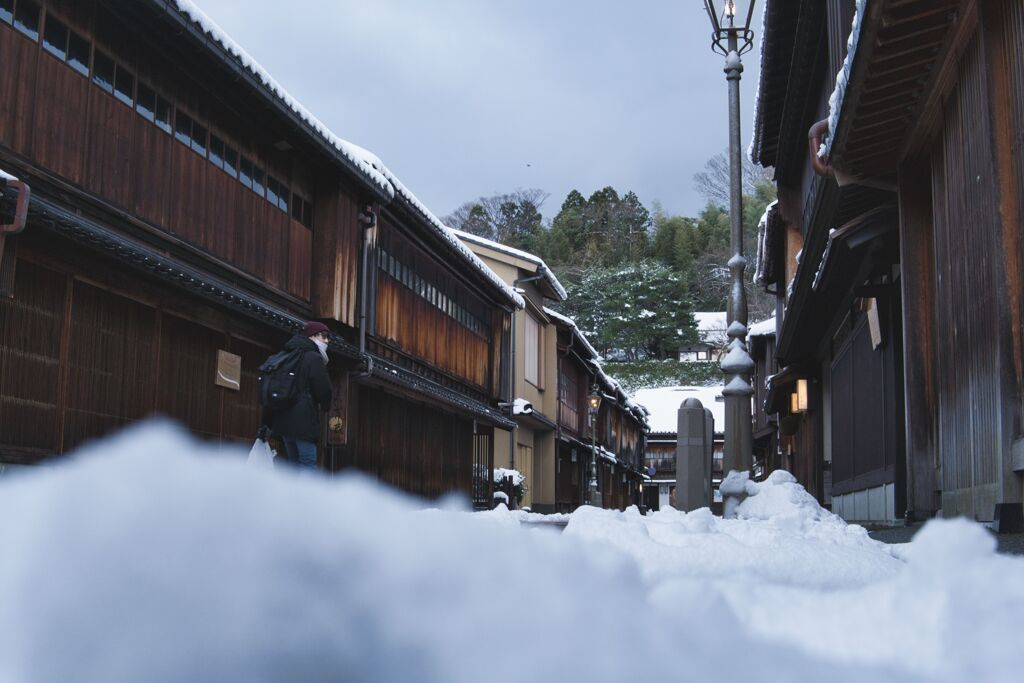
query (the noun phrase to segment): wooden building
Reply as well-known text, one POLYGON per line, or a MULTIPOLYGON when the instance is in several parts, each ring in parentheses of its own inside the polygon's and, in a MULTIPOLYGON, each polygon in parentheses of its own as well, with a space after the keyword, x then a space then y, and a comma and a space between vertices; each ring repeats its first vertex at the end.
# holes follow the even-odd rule
POLYGON ((546 301, 563 302, 568 295, 555 275, 538 256, 468 233, 456 231, 460 239, 509 285, 517 289, 527 304, 513 315, 512 332, 513 359, 509 366, 512 372, 513 399, 508 411, 517 427, 499 435, 494 444, 494 467, 514 469, 522 473, 526 481, 526 491, 520 505, 540 514, 556 511, 556 439, 558 404, 557 328, 544 309, 546 301))
POLYGON ((784 464, 779 446, 777 415, 767 409, 768 379, 778 371, 775 356, 776 318, 771 318, 750 325, 748 333, 748 345, 751 358, 755 364, 752 380, 754 392, 752 397, 753 441, 753 477, 760 482, 776 469, 790 469, 784 464))
POLYGON ((0 462, 33 463, 68 451, 81 442, 155 413, 170 416, 205 439, 251 441, 260 420, 254 384, 257 365, 309 319, 322 320, 332 329, 330 372, 336 397, 325 425, 320 467, 332 471, 352 465, 414 493, 432 497, 455 489, 489 505, 492 431, 514 426, 498 407, 507 397, 511 313, 524 302, 455 238, 375 157, 333 135, 195 8, 168 0, 0 0, 0 167, 27 183, 32 193, 24 231, 6 238, 0 276, 0 462))
POLYGON ((650 479, 645 473, 643 461, 647 429, 647 412, 600 368, 600 356, 572 320, 550 309, 544 309, 557 328, 558 401, 555 503, 557 512, 569 512, 586 501, 591 459, 597 460, 598 497, 603 508, 622 509, 643 503, 643 484, 650 479), (593 394, 602 397, 596 415, 590 415, 588 397, 593 394))
POLYGON ((1000 530, 1020 526, 1024 464, 1024 309, 1021 205, 1024 183, 1024 4, 995 0, 841 0, 790 2, 767 0, 760 92, 752 151, 755 162, 775 167, 779 193, 778 216, 769 229, 768 286, 779 292, 778 360, 783 368, 773 379, 769 400, 782 415, 798 379, 808 380, 806 410, 798 410, 792 442, 800 481, 849 520, 889 522, 941 513, 996 521, 1000 530))
POLYGON ((720 362, 725 352, 729 340, 726 332, 728 327, 726 311, 711 311, 707 312, 694 312, 693 316, 697 327, 698 340, 679 349, 679 360, 685 362, 720 362))

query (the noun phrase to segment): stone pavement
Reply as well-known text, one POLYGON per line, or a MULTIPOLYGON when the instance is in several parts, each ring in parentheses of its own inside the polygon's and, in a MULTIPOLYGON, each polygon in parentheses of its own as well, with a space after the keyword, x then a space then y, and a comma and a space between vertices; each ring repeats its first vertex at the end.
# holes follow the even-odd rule
MULTIPOLYGON (((924 523, 918 523, 913 525, 887 528, 882 528, 869 530, 869 535, 874 539, 890 544, 910 542, 913 537, 922 527, 924 523)), ((993 534, 997 541, 997 551, 1005 554, 1024 555, 1024 533, 1000 534, 993 534)))

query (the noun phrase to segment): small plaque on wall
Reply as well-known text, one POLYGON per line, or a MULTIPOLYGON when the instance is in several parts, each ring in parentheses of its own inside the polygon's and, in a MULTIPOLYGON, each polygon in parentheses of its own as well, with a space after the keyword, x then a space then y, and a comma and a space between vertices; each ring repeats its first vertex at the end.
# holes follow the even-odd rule
POLYGON ((877 349, 882 345, 882 333, 878 307, 876 299, 872 298, 867 300, 866 314, 868 322, 873 351, 877 349))
POLYGON ((215 385, 236 391, 240 390, 241 368, 241 357, 235 354, 222 350, 218 350, 217 355, 217 367, 215 381, 215 385))
POLYGON ((330 409, 327 415, 327 444, 333 446, 347 445, 348 438, 349 374, 342 371, 338 376, 332 378, 332 400, 330 409))

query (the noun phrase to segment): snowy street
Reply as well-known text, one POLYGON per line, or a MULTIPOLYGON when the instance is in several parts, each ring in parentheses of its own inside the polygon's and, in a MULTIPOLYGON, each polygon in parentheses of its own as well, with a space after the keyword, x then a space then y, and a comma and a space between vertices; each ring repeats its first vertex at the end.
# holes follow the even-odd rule
POLYGON ((0 478, 4 514, 0 519, 0 629, 0 681, 227 680, 472 681, 519 680, 994 681, 1019 680, 1019 626, 1024 607, 1024 558, 995 554, 995 541, 982 527, 960 520, 930 522, 908 545, 885 545, 823 510, 786 472, 776 472, 741 506, 737 520, 721 520, 704 509, 688 514, 668 510, 650 514, 581 508, 571 515, 547 518, 503 509, 473 514, 454 497, 432 508, 354 474, 328 479, 245 466, 245 450, 217 450, 166 424, 150 423, 86 447, 58 465, 0 478), (568 521, 561 534, 543 522, 568 521))

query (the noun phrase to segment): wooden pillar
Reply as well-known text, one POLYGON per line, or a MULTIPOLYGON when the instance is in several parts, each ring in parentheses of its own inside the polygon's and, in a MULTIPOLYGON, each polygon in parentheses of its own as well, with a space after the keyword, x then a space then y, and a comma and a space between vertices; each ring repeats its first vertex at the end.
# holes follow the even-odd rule
POLYGON ((904 376, 907 479, 907 522, 931 517, 939 507, 939 484, 938 469, 940 461, 936 436, 937 401, 935 367, 934 257, 930 163, 924 159, 900 168, 899 187, 901 271, 904 376))
POLYGON ((1001 237, 1002 275, 997 294, 1001 299, 999 320, 1001 396, 1003 434, 1001 466, 1001 489, 997 497, 995 516, 1003 530, 1019 530, 1023 528, 1021 506, 1024 490, 1020 474, 1024 469, 1024 462, 1015 461, 1014 452, 1024 452, 1024 324, 1024 312, 1022 284, 1024 280, 1024 248, 1022 244, 1022 181, 1018 176, 1021 151, 1018 137, 1024 121, 1024 108, 1018 104, 1024 85, 1017 81, 1024 68, 1024 57, 1019 53, 1024 39, 1024 11, 1015 3, 988 0, 980 5, 981 26, 991 106, 989 110, 998 205, 999 233, 1001 237))

